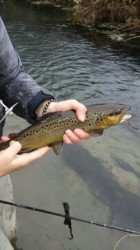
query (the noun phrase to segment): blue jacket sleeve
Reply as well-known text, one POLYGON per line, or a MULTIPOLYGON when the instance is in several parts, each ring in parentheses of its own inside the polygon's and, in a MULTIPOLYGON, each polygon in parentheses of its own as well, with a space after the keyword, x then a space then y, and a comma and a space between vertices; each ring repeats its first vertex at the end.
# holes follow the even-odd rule
POLYGON ((19 56, 16 52, 10 40, 4 24, 0 17, 0 99, 2 99, 5 104, 9 107, 18 102, 18 104, 13 111, 18 115, 27 120, 28 122, 33 123, 35 118, 33 113, 39 104, 45 100, 53 97, 53 95, 48 91, 37 84, 32 78, 25 70, 23 66, 19 56))

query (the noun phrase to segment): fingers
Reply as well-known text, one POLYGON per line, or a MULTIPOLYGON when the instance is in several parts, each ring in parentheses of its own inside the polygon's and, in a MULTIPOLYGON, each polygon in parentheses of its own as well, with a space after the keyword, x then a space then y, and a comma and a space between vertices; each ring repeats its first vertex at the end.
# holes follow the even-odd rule
POLYGON ((40 158, 47 153, 50 149, 49 147, 45 147, 38 149, 30 153, 24 154, 22 155, 25 156, 27 159, 28 160, 31 162, 39 158, 40 158))
POLYGON ((13 157, 18 154, 18 153, 21 149, 22 146, 21 145, 18 141, 11 141, 8 148, 4 150, 6 151, 4 152, 8 155, 7 156, 11 155, 9 156, 13 157))
POLYGON ((63 139, 66 144, 79 143, 83 140, 86 140, 91 138, 91 135, 87 133, 80 129, 75 129, 73 133, 71 130, 67 130, 64 135, 63 138, 63 139))
POLYGON ((50 149, 49 147, 45 147, 38 149, 30 153, 25 153, 21 155, 18 155, 14 162, 15 166, 18 166, 16 167, 20 166, 20 168, 27 166, 29 164, 35 160, 39 159, 40 158, 47 153, 50 149))
POLYGON ((54 102, 49 105, 48 112, 64 111, 73 110, 75 110, 77 116, 80 121, 84 121, 85 119, 85 114, 87 110, 85 106, 81 103, 73 99, 69 100, 68 100, 60 102, 56 102, 56 103, 54 102))
POLYGON ((86 113, 87 109, 83 104, 79 103, 78 102, 76 107, 75 105, 76 114, 77 118, 82 122, 86 121, 85 120, 86 113))
POLYGON ((89 133, 82 131, 84 130, 79 129, 75 129, 74 132, 81 140, 86 140, 91 138, 91 135, 89 133))
POLYGON ((1 141, 5 141, 9 140, 9 137, 3 136, 2 135, 0 139, 1 141))
POLYGON ((18 170, 22 169, 35 160, 41 157, 46 153, 47 153, 50 148, 48 147, 46 147, 42 148, 30 153, 26 153, 21 155, 17 154, 20 150, 21 148, 21 144, 18 142, 12 141, 7 149, 1 151, 0 154, 1 160, 0 177, 18 170))
POLYGON ((80 140, 71 130, 67 130, 64 135, 63 138, 64 142, 67 144, 77 143, 81 141, 80 140))

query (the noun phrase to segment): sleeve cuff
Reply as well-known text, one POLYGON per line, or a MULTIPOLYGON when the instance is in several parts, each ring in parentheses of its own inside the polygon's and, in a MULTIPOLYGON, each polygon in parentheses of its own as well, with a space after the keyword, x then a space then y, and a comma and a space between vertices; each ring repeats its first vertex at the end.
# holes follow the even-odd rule
POLYGON ((38 106, 43 102, 50 99, 54 99, 55 101, 55 98, 53 96, 49 95, 46 94, 41 91, 38 93, 33 97, 32 98, 28 104, 27 109, 29 115, 31 119, 36 120, 36 117, 35 112, 38 106))

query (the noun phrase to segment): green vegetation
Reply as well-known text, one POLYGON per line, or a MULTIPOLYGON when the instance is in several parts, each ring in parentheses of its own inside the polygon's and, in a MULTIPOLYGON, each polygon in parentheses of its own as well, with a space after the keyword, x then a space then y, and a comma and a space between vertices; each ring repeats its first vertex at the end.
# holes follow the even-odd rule
POLYGON ((75 13, 75 23, 79 23, 81 25, 90 25, 100 29, 105 33, 111 37, 112 39, 120 41, 130 41, 135 40, 140 38, 140 4, 139 0, 82 0, 80 4, 78 6, 77 4, 77 9, 75 13))

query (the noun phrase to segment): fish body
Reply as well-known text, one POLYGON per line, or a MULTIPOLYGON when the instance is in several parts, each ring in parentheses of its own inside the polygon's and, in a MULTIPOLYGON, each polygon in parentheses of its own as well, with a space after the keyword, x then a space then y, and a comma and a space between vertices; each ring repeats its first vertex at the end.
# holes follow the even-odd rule
POLYGON ((84 122, 79 121, 76 115, 75 111, 56 112, 52 113, 46 115, 35 124, 25 129, 17 134, 9 135, 10 139, 9 141, 0 143, 0 151, 8 147, 11 140, 19 141, 22 146, 20 153, 33 151, 34 150, 46 146, 52 146, 56 154, 59 154, 61 150, 60 151, 63 141, 63 136, 66 130, 69 129, 73 131, 77 128, 79 128, 89 133, 93 133, 101 135, 103 132, 103 130, 111 126, 116 125, 125 121, 129 120, 132 116, 126 114, 130 107, 131 106, 120 104, 96 104, 87 106, 86 118, 84 122))

